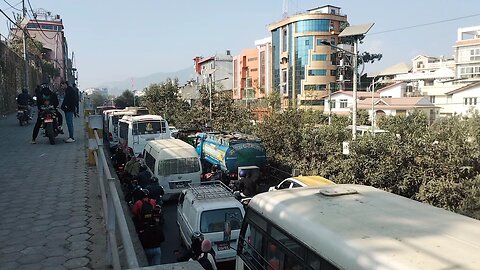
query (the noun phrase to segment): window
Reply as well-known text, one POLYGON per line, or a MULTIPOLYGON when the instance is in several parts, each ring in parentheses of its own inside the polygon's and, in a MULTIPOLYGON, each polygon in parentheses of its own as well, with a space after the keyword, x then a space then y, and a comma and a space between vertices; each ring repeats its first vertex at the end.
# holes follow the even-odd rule
POLYGON ((278 189, 286 189, 290 188, 291 182, 288 180, 285 181, 278 186, 278 189))
POLYGON ((182 158, 162 160, 158 161, 158 175, 165 176, 177 174, 185 174, 199 172, 200 168, 198 158, 193 157, 191 158, 182 158))
POLYGON ((144 122, 139 122, 133 125, 134 129, 133 131, 133 135, 137 135, 154 134, 166 133, 166 126, 165 121, 146 121, 144 122))
POLYGON ((308 70, 308 75, 311 76, 326 76, 326 69, 311 69, 313 70, 308 70))
POLYGON ((258 69, 256 68, 254 68, 249 71, 253 72, 258 71, 258 69))
POLYGON ((433 86, 434 84, 434 80, 425 80, 425 86, 433 86))
POLYGON ((326 86, 325 84, 322 84, 318 85, 304 85, 304 90, 309 91, 319 91, 326 90, 326 86))
POLYGON ((282 82, 285 83, 287 82, 287 70, 282 70, 282 82))
POLYGON ((315 61, 326 61, 327 59, 327 55, 325 54, 313 54, 312 56, 312 60, 315 61))
POLYGON ((311 32, 329 32, 330 30, 330 20, 326 19, 311 19, 309 20, 305 20, 296 22, 295 27, 295 29, 297 33, 311 32))
POLYGON ((346 100, 348 99, 340 99, 340 108, 347 108, 348 101, 346 100))
POLYGON ((477 97, 467 97, 469 98, 464 98, 464 104, 467 105, 477 105, 477 97))
POLYGON ((282 47, 282 52, 287 52, 288 37, 287 36, 287 29, 284 29, 283 32, 282 47))
POLYGON ((120 122, 119 127, 120 125, 120 133, 119 131, 120 138, 128 140, 128 134, 129 124, 124 122, 120 122))
POLYGON ((251 57, 253 58, 248 58, 247 62, 248 60, 248 62, 255 61, 259 58, 257 57, 251 57))
POLYGON ((305 40, 305 45, 308 45, 306 46, 310 45, 310 40, 305 40))
POLYGON ((202 212, 200 222, 200 231, 203 233, 207 233, 220 232, 224 230, 225 222, 226 217, 231 217, 230 220, 231 230, 239 230, 241 225, 242 214, 239 208, 228 208, 222 209, 210 210, 202 212))
POLYGON ((435 96, 430 96, 430 101, 431 103, 435 103, 435 96))
POLYGON ((330 108, 332 109, 336 108, 336 100, 331 99, 333 100, 330 101, 330 108))
POLYGON ((337 74, 337 70, 330 70, 330 75, 332 76, 336 76, 337 74))
POLYGON ((154 172, 155 167, 155 163, 156 161, 154 157, 148 152, 144 151, 145 161, 146 166, 153 172, 154 172))

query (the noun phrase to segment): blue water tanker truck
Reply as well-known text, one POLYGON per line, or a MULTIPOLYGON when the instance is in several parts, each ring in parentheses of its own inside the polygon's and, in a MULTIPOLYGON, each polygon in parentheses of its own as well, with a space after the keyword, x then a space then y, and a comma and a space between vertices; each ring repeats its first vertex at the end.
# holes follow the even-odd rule
POLYGON ((209 172, 211 165, 218 164, 226 176, 231 179, 236 179, 237 177, 239 167, 256 166, 263 172, 266 166, 266 150, 261 140, 253 136, 236 133, 231 134, 215 132, 211 132, 207 133, 197 133, 194 143, 196 150, 201 159, 204 172, 209 172))

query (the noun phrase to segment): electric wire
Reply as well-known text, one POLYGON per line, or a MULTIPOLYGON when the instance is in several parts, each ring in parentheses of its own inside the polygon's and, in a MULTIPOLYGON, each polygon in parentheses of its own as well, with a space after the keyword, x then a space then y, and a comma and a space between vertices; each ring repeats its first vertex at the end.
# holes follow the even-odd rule
POLYGON ((21 1, 14 5, 11 5, 8 1, 4 0, 3 1, 10 7, 5 9, 4 10, 4 11, 10 9, 12 9, 22 12, 22 10, 15 7, 16 6, 20 4, 21 3, 23 2, 21 1))
POLYGON ((476 14, 468 15, 454 18, 437 21, 426 23, 420 24, 404 27, 393 29, 382 31, 366 34, 369 35, 374 35, 387 33, 405 30, 409 29, 422 27, 437 24, 454 21, 468 18, 480 16, 480 12, 476 14))
MULTIPOLYGON (((38 22, 37 17, 33 9, 29 0, 27 0, 27 2, 30 8, 30 10, 34 18, 33 19, 37 25, 41 33, 46 38, 52 40, 56 40, 58 34, 58 30, 54 37, 51 38, 47 36, 41 27, 41 26, 38 22)), ((31 19, 32 19, 28 13, 27 13, 30 18, 31 19)))
MULTIPOLYGON (((31 37, 31 36, 25 28, 23 28, 19 25, 13 20, 1 9, 0 8, 0 13, 1 13, 12 23, 26 35, 29 39, 33 41, 33 45, 40 51, 42 51, 43 48, 38 46, 39 45, 35 43, 36 41, 35 39, 31 37)), ((56 62, 61 70, 65 70, 64 69, 58 61, 59 60, 55 59, 52 61, 56 62)))

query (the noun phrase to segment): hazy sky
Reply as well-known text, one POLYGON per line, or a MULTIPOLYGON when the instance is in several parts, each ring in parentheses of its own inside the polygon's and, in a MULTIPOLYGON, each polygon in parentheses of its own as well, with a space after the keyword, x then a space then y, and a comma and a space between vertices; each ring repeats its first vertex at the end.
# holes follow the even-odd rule
MULTIPOLYGON (((100 85, 105 82, 122 80, 134 76, 144 76, 152 73, 174 71, 193 66, 193 58, 197 55, 205 56, 231 49, 233 54, 237 54, 244 48, 254 47, 254 41, 269 36, 267 25, 282 18, 283 0, 173 0, 169 1, 163 0, 30 0, 34 9, 41 7, 55 14, 60 14, 63 20, 70 53, 74 51, 79 74, 80 88, 100 85)), ((411 0, 397 1, 375 0, 364 1, 350 0, 315 1, 311 0, 290 0, 289 13, 293 14, 315 7, 328 4, 339 6, 352 25, 375 22, 370 35, 366 37, 360 49, 383 54, 383 58, 378 64, 370 65, 367 70, 376 71, 400 62, 410 62, 413 57, 419 54, 452 57, 457 27, 480 25, 480 0, 411 0), (472 17, 411 29, 379 34, 375 33, 404 27, 469 16, 479 14, 472 17)), ((7 32, 7 27, 5 23, 0 29, 4 36, 7 32)), ((0 8, 4 9, 9 6, 0 0, 0 8)), ((14 5, 21 0, 6 0, 14 5)), ((8 9, 7 13, 11 15, 12 9, 8 9)))

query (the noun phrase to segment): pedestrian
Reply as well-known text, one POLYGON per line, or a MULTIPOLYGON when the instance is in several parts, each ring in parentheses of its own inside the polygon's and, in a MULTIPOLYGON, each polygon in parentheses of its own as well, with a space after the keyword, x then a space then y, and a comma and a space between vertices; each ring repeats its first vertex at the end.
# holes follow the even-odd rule
POLYGON ((66 120, 67 126, 69 132, 69 136, 70 137, 65 140, 66 143, 71 143, 75 142, 74 136, 74 132, 73 119, 74 115, 78 110, 78 100, 76 91, 71 87, 70 87, 66 81, 62 81, 60 87, 65 91, 65 95, 61 108, 65 113, 66 120))
POLYGON ((217 270, 217 269, 214 256, 211 254, 212 246, 211 241, 207 239, 204 239, 201 245, 201 250, 202 252, 199 257, 197 261, 200 263, 205 270, 217 270))
POLYGON ((79 107, 78 105, 81 99, 80 95, 80 91, 76 85, 77 84, 73 83, 72 86, 75 91, 76 102, 77 106, 76 108, 75 117, 79 117, 79 107))

